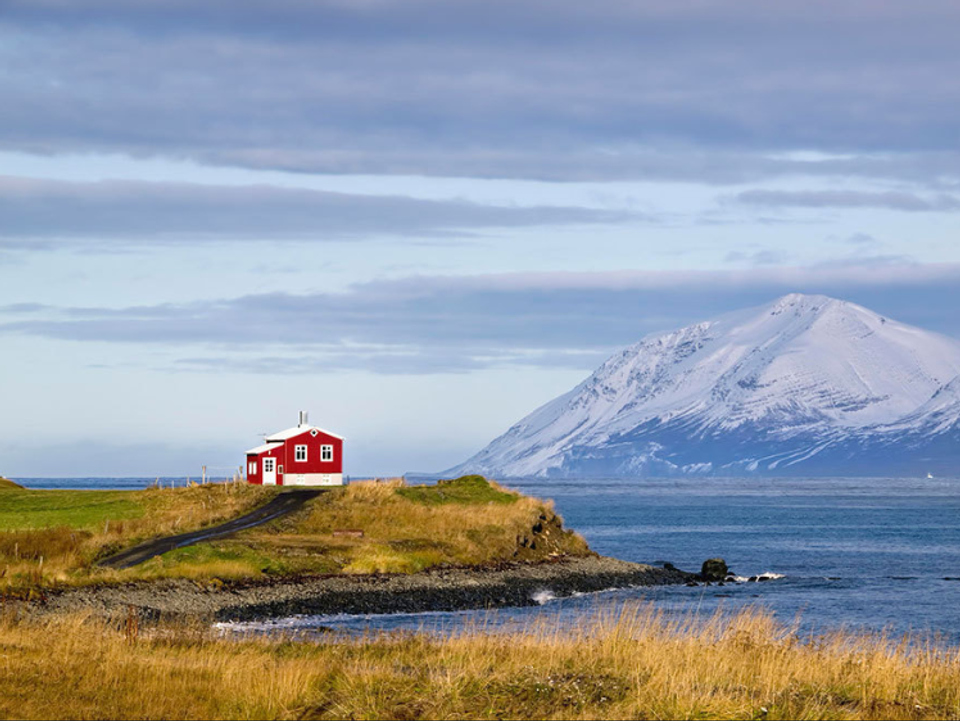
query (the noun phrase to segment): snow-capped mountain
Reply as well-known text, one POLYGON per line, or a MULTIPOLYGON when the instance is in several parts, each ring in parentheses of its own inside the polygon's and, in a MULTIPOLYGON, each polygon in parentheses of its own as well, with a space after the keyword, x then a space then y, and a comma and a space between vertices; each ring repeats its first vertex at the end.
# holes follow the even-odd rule
POLYGON ((960 341, 890 320, 852 303, 821 296, 791 294, 763 307, 735 312, 669 333, 651 335, 611 357, 580 385, 530 414, 466 462, 445 473, 477 472, 495 476, 606 477, 683 474, 852 475, 934 472, 960 474, 960 341))

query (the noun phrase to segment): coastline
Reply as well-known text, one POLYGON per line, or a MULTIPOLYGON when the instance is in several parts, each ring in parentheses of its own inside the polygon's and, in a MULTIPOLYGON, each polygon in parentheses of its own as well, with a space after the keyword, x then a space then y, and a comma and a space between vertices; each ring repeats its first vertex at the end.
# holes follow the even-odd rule
POLYGON ((699 580, 698 574, 628 562, 602 556, 565 557, 547 562, 503 564, 496 567, 430 569, 413 574, 336 575, 235 582, 198 582, 181 579, 137 582, 115 586, 92 586, 51 592, 40 604, 31 606, 41 613, 69 613, 86 610, 97 615, 129 614, 134 609, 143 620, 198 618, 209 621, 248 621, 302 614, 389 614, 537 605, 534 595, 549 590, 556 598, 622 587, 677 585, 699 580))

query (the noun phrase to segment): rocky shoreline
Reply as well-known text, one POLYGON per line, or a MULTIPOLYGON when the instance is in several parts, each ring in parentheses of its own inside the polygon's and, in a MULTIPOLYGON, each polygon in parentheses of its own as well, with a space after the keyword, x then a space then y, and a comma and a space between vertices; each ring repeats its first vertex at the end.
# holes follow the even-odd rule
POLYGON ((589 556, 529 564, 506 564, 493 568, 455 568, 433 569, 410 575, 391 574, 289 578, 227 583, 196 582, 182 579, 69 589, 52 593, 35 609, 43 613, 65 613, 90 610, 99 616, 135 612, 143 619, 201 618, 210 621, 248 621, 299 614, 385 614, 536 605, 535 596, 546 592, 561 597, 615 588, 683 584, 701 580, 699 575, 672 568, 661 568, 599 556, 589 556))

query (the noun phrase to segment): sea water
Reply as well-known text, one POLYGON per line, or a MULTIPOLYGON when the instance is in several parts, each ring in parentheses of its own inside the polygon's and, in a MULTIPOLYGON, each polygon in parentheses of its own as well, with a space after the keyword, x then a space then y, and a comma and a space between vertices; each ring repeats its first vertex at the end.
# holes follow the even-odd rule
MULTIPOLYGON (((657 565, 669 562, 684 570, 698 571, 703 560, 721 556, 739 577, 772 574, 776 580, 707 586, 622 589, 564 599, 556 598, 549 587, 537 590, 534 607, 448 613, 293 617, 262 624, 237 624, 229 628, 253 631, 330 629, 357 632, 376 630, 420 630, 450 632, 469 626, 510 631, 545 618, 551 623, 567 624, 614 604, 645 600, 668 612, 709 614, 719 608, 734 610, 752 605, 764 606, 788 625, 798 619, 802 633, 841 628, 907 633, 932 633, 952 643, 960 643, 960 479, 695 479, 560 481, 533 479, 505 483, 527 494, 552 499, 567 525, 581 533, 597 553, 657 565)), ((27 479, 24 484, 33 487, 141 488, 155 479, 27 479)))

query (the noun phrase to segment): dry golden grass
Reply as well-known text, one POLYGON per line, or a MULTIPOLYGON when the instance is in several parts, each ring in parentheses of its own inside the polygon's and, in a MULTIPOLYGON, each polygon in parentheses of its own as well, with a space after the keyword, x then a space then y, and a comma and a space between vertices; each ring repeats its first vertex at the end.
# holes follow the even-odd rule
POLYGON ((0 621, 0 716, 23 718, 380 718, 576 719, 585 718, 875 719, 956 718, 960 715, 960 654, 957 649, 891 643, 882 637, 835 634, 805 641, 758 610, 727 617, 669 620, 647 605, 603 612, 574 630, 559 631, 549 620, 519 635, 469 633, 445 639, 424 635, 385 635, 351 640, 301 641, 258 639, 239 641, 218 638, 202 627, 140 631, 120 623, 112 626, 79 617, 46 621, 0 621))
POLYGON ((551 502, 507 492, 494 482, 488 482, 491 496, 498 501, 489 501, 485 492, 456 502, 434 504, 413 500, 403 494, 404 488, 400 482, 385 484, 358 484, 347 487, 342 495, 330 498, 328 503, 316 503, 310 515, 302 520, 298 528, 301 534, 329 538, 337 528, 363 529, 364 537, 346 545, 347 562, 342 569, 345 573, 361 573, 376 571, 415 571, 427 566, 442 563, 457 565, 484 565, 506 560, 536 560, 553 553, 580 554, 588 552, 588 547, 581 537, 560 527, 551 502), (504 502, 503 495, 509 495, 511 500, 504 502), (547 523, 548 519, 557 519, 555 524, 547 523), (532 532, 539 523, 541 531, 532 532))
POLYGON ((191 485, 185 488, 111 492, 85 491, 4 490, 0 496, 0 512, 16 530, 0 530, 0 592, 9 593, 44 585, 81 583, 114 577, 116 573, 92 568, 93 560, 148 538, 185 532, 221 522, 253 509, 269 500, 277 491, 240 483, 191 485))
POLYGON ((411 573, 435 566, 485 565, 508 561, 533 561, 559 555, 582 555, 591 552, 582 537, 564 529, 550 502, 523 496, 475 475, 436 486, 406 486, 402 480, 357 483, 325 493, 294 515, 233 536, 175 550, 131 569, 117 570, 94 567, 95 560, 145 539, 185 532, 235 517, 270 499, 280 489, 237 483, 196 485, 186 488, 138 491, 62 491, 8 490, 0 498, 0 527, 17 530, 0 530, 0 595, 28 596, 45 586, 178 578, 229 580, 312 573, 411 573), (336 531, 361 530, 362 537, 343 536, 336 531))
POLYGON ((323 494, 295 516, 224 539, 174 551, 124 573, 123 578, 189 577, 231 579, 309 573, 411 573, 437 566, 478 566, 510 561, 533 561, 560 555, 582 555, 590 552, 586 543, 578 534, 565 530, 551 503, 512 492, 480 477, 467 477, 436 486, 407 486, 399 479, 383 482, 359 482, 323 494), (362 531, 362 537, 343 536, 342 531, 362 531))

